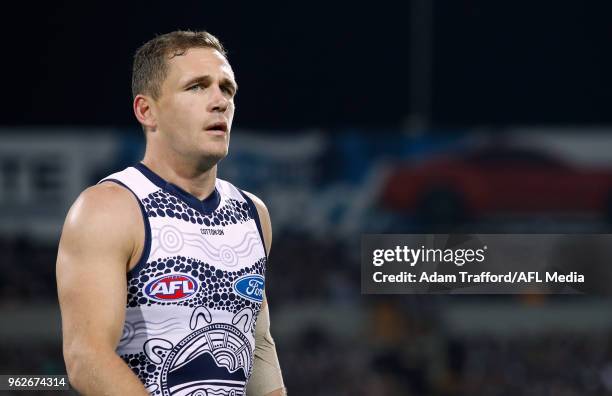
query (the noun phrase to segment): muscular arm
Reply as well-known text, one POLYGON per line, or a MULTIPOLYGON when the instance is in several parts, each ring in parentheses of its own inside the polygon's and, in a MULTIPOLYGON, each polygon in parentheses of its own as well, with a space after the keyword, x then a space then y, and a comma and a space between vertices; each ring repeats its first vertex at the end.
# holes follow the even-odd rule
MULTIPOLYGON (((269 311, 266 297, 264 292, 264 298, 256 325, 255 336, 256 341, 254 365, 253 372, 247 386, 247 396, 284 396, 286 393, 274 342, 269 330, 269 311)), ((272 234, 271 223, 269 213, 264 203, 257 197, 247 192, 248 196, 252 199, 257 209, 261 224, 266 251, 268 256, 271 248, 272 234)))
POLYGON ((119 186, 107 182, 84 191, 71 208, 65 222, 59 247, 56 270, 58 292, 62 318, 63 344, 64 357, 71 386, 84 395, 149 395, 142 384, 115 351, 122 332, 125 317, 126 289, 126 266, 138 253, 135 241, 143 225, 138 204, 129 191, 119 186))

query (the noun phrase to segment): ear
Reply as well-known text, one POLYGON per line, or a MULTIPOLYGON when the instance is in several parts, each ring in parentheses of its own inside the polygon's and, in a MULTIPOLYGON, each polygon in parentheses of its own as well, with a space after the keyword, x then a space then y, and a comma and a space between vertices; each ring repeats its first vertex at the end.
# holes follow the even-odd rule
POLYGON ((151 97, 139 94, 134 98, 133 106, 133 110, 136 117, 138 121, 142 124, 145 129, 152 130, 156 130, 157 122, 154 110, 154 105, 153 100, 151 97))

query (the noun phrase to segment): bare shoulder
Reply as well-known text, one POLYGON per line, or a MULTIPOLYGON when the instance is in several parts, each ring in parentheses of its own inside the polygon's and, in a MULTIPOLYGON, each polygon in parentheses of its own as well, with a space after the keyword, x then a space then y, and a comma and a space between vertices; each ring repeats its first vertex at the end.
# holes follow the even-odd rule
POLYGON ((253 194, 247 191, 244 191, 245 194, 251 198, 257 209, 261 221, 265 220, 261 217, 266 217, 268 221, 270 217, 269 212, 265 204, 260 198, 253 194))
POLYGON ((272 238, 272 230, 270 216, 269 212, 265 204, 260 198, 253 194, 247 191, 243 191, 253 202, 257 209, 263 233, 266 250, 268 254, 271 248, 272 238))
POLYGON ((93 220, 97 223, 123 223, 128 222, 131 214, 137 214, 139 210, 138 204, 130 191, 123 187, 113 183, 107 182, 90 187, 82 192, 71 207, 66 220, 66 224, 73 224, 78 225, 85 222, 88 224, 93 220))
POLYGON ((62 242, 79 245, 90 241, 99 246, 110 244, 117 247, 132 248, 136 235, 140 209, 136 200, 132 193, 124 187, 109 182, 99 184, 88 188, 81 193, 68 212, 62 233, 62 242))
POLYGON ((93 207, 99 209, 106 209, 115 208, 120 211, 125 210, 129 210, 129 208, 137 205, 132 193, 124 187, 112 182, 106 182, 89 187, 84 190, 80 195, 75 202, 75 205, 79 204, 93 207))

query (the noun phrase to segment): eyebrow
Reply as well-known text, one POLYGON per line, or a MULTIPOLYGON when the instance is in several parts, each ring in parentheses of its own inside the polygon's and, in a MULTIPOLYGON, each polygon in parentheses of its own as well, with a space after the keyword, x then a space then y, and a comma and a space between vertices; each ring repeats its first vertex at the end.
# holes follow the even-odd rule
MULTIPOLYGON (((211 84, 212 78, 208 75, 201 75, 203 76, 198 76, 191 79, 186 82, 184 85, 185 88, 197 83, 211 84)), ((231 87, 236 94, 238 88, 238 84, 232 80, 228 78, 223 78, 220 83, 220 86, 227 87, 231 87)))

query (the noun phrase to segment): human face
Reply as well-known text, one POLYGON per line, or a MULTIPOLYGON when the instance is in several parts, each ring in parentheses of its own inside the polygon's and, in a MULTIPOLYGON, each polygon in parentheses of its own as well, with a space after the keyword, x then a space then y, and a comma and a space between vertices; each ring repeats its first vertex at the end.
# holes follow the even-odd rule
POLYGON ((160 94, 152 107, 155 113, 157 138, 166 154, 180 159, 213 165, 227 155, 231 128, 235 109, 234 98, 237 88, 233 71, 223 55, 211 48, 190 48, 183 55, 175 56, 168 60, 168 71, 167 76, 161 87, 160 94))

